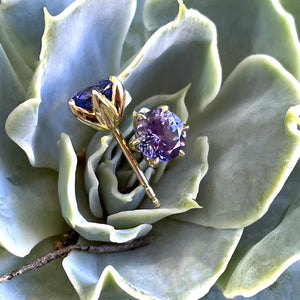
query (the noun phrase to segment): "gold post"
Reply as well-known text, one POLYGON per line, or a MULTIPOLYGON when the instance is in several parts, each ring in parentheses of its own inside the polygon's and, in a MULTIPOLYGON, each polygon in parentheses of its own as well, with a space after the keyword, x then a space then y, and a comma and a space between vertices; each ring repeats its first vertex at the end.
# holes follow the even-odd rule
POLYGON ((137 176, 140 182, 144 188, 147 194, 152 201, 156 208, 160 208, 160 204, 153 190, 149 184, 144 174, 140 168, 139 165, 133 156, 122 134, 119 129, 119 128, 115 127, 111 130, 118 142, 123 152, 127 159, 137 176))

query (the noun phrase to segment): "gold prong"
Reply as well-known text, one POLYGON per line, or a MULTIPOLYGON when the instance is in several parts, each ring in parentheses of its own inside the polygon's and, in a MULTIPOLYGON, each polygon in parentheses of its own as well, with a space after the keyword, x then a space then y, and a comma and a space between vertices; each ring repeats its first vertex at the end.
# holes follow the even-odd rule
POLYGON ((149 166, 153 168, 157 168, 159 164, 159 159, 158 157, 153 160, 152 161, 149 157, 145 157, 146 161, 148 162, 149 166))
POLYGON ((163 112, 167 112, 169 109, 170 108, 166 105, 160 105, 158 108, 162 109, 163 112))
POLYGON ((125 107, 126 99, 126 95, 125 90, 121 82, 117 77, 113 76, 109 76, 109 80, 113 83, 112 90, 112 98, 111 103, 112 101, 113 106, 115 106, 121 118, 122 119, 125 107))
POLYGON ((92 103, 95 110, 95 114, 100 126, 101 126, 103 130, 110 130, 116 126, 118 126, 118 125, 121 120, 121 118, 115 106, 112 105, 111 101, 110 101, 104 96, 100 93, 95 90, 92 90, 92 103))
POLYGON ((185 156, 185 152, 182 150, 180 150, 178 156, 178 157, 182 157, 185 156))
POLYGON ((95 112, 90 112, 80 107, 76 106, 74 99, 70 98, 68 102, 70 108, 75 117, 82 123, 91 127, 97 130, 99 130, 100 129, 99 124, 97 118, 96 120, 95 112))
POLYGON ((135 111, 133 112, 134 124, 136 127, 138 120, 146 119, 146 117, 143 113, 139 112, 135 112, 135 111))
POLYGON ((185 124, 184 123, 183 130, 188 131, 190 129, 189 125, 185 124))
POLYGON ((140 140, 135 138, 135 136, 133 136, 130 140, 128 144, 130 149, 133 151, 136 151, 137 150, 137 146, 140 142, 140 140))

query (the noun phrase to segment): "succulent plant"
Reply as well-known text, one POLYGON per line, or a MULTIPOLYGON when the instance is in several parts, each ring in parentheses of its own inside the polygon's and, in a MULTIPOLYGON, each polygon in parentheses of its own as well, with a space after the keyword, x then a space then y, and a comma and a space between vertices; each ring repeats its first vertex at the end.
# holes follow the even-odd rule
POLYGON ((2 0, 0 6, 1 29, 0 34, 1 167, 0 202, 0 271, 5 274, 54 249, 52 243, 70 227, 80 235, 78 243, 85 245, 107 242, 122 243, 148 235, 154 237, 150 245, 125 252, 99 254, 73 251, 63 259, 0 284, 0 299, 200 299, 223 299, 236 296, 270 299, 277 293, 285 299, 292 299, 300 290, 296 283, 300 276, 299 262, 293 265, 300 257, 299 233, 300 207, 300 83, 300 50, 298 37, 300 4, 295 0, 197 0, 176 1, 172 0, 96 0, 58 1, 2 0), (161 208, 154 208, 111 134, 93 129, 77 121, 68 107, 68 100, 77 92, 111 75, 117 76, 129 93, 120 128, 127 141, 133 136, 133 112, 168 105, 190 128, 187 137, 184 157, 161 164, 156 170, 150 167, 137 155, 141 167, 161 202, 161 208), (278 279, 277 286, 270 286, 278 279))

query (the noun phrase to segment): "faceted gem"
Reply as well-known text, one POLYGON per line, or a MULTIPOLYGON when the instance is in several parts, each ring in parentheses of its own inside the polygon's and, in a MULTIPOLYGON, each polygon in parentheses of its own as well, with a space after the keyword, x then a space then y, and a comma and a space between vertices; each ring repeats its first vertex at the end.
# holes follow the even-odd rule
POLYGON ((100 93, 104 95, 107 99, 111 100, 112 96, 112 87, 113 83, 108 79, 110 78, 106 78, 101 80, 97 83, 86 88, 74 94, 75 95, 71 98, 75 101, 76 106, 80 107, 87 110, 87 111, 91 112, 93 111, 92 100, 92 91, 95 90, 100 93))
POLYGON ((183 128, 184 124, 176 114, 170 111, 165 111, 161 108, 157 108, 146 113, 144 119, 140 118, 137 121, 135 129, 135 136, 139 141, 137 148, 147 157, 152 160, 154 160, 158 157, 160 161, 165 162, 171 160, 179 155, 179 151, 184 148, 186 140, 186 132, 183 128))

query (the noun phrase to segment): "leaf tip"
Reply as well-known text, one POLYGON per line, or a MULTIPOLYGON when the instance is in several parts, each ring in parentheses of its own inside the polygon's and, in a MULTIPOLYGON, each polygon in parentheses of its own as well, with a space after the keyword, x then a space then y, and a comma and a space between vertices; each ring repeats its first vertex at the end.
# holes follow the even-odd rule
POLYGON ((185 14, 187 10, 187 9, 183 1, 184 0, 177 0, 177 1, 179 5, 178 15, 177 15, 176 19, 182 19, 185 14))

